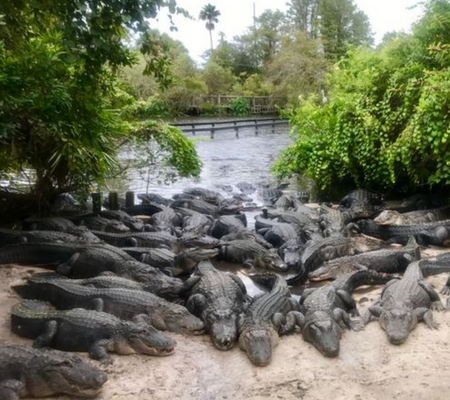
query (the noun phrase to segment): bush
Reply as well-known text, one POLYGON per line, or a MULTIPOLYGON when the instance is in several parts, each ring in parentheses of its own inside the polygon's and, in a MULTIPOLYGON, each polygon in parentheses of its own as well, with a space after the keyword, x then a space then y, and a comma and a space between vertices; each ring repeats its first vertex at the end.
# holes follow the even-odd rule
POLYGON ((234 116, 244 116, 248 115, 251 109, 251 107, 247 99, 241 97, 237 97, 239 98, 234 99, 231 105, 231 111, 234 116))

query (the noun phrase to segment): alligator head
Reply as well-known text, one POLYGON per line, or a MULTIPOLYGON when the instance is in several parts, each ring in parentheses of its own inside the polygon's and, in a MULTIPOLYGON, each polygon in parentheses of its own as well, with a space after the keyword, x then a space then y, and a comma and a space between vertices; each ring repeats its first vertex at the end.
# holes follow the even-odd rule
POLYGON ((59 393, 63 393, 79 397, 96 397, 100 392, 102 387, 107 380, 106 373, 74 356, 69 356, 64 353, 53 351, 46 351, 42 353, 45 358, 44 363, 41 355, 37 355, 35 360, 31 359, 29 365, 30 371, 30 375, 27 380, 27 391, 34 397, 47 397, 59 393))
MULTIPOLYGON (((164 326, 160 329, 167 329, 173 332, 190 334, 199 335, 204 333, 205 324, 198 318, 187 311, 187 309, 179 305, 177 308, 170 311, 166 312, 161 317, 164 321, 164 326)), ((156 328, 160 327, 154 324, 156 328)))
POLYGON ((309 273, 308 277, 310 281, 314 281, 333 280, 342 275, 343 274, 343 270, 342 266, 338 263, 334 262, 333 260, 324 263, 321 267, 316 270, 309 273))
POLYGON ((399 212, 392 210, 385 210, 377 216, 374 220, 375 223, 379 225, 394 225, 398 224, 398 221, 401 221, 401 215, 399 212))
POLYGON ((326 357, 335 357, 339 354, 340 346, 340 339, 342 331, 338 323, 327 312, 318 311, 308 316, 302 329, 302 334, 305 341, 309 342, 326 357))
POLYGON ((207 249, 195 248, 191 248, 186 250, 182 253, 176 256, 175 261, 175 267, 173 271, 174 276, 176 276, 189 273, 196 267, 199 262, 213 257, 219 254, 219 249, 207 249))
POLYGON ((270 249, 272 250, 265 251, 258 259, 257 265, 260 267, 277 271, 287 271, 288 267, 286 263, 280 257, 275 249, 270 249))
POLYGON ((263 321, 256 321, 253 323, 247 323, 241 330, 239 341, 240 348, 247 353, 247 355, 252 363, 257 366, 267 366, 271 361, 273 348, 278 344, 279 338, 278 334, 272 324, 261 322, 263 321))
POLYGON ((173 339, 160 332, 150 325, 125 322, 123 322, 120 328, 121 336, 115 341, 115 350, 120 354, 131 354, 136 353, 157 356, 165 356, 173 354, 176 343, 173 339))
POLYGON ((379 317, 379 321, 381 326, 386 332, 389 342, 396 345, 400 345, 406 341, 409 335, 415 328, 418 322, 418 318, 412 308, 402 307, 396 307, 386 310, 376 306, 374 307, 370 307, 370 312, 374 315, 379 317))
POLYGON ((286 265, 288 269, 292 269, 297 270, 301 265, 301 247, 297 245, 287 245, 283 247, 283 258, 286 265))
POLYGON ((237 338, 237 319, 236 315, 232 310, 228 309, 229 310, 215 310, 205 314, 205 323, 213 343, 217 349, 226 351, 233 347, 237 338))

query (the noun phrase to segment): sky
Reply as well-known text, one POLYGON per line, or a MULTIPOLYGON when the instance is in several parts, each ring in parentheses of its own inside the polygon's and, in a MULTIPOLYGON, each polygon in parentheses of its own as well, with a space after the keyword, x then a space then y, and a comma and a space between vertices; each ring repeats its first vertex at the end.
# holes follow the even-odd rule
MULTIPOLYGON (((202 54, 209 49, 209 34, 205 27, 205 22, 197 20, 201 8, 208 3, 214 4, 221 13, 219 20, 213 33, 213 39, 215 46, 218 42, 219 38, 218 32, 223 32, 227 40, 231 41, 233 37, 243 34, 249 26, 253 25, 253 16, 254 4, 257 16, 267 9, 286 11, 286 0, 177 0, 177 5, 186 9, 196 20, 190 20, 180 15, 173 16, 174 22, 178 29, 177 33, 170 31, 170 24, 165 11, 161 12, 156 22, 151 26, 168 33, 175 39, 181 41, 188 50, 191 57, 198 63, 203 63, 202 54)), ((379 43, 386 32, 395 31, 403 31, 408 32, 412 24, 417 20, 421 13, 420 6, 410 11, 408 8, 417 4, 419 0, 355 0, 356 6, 368 15, 375 40, 375 44, 379 43)))

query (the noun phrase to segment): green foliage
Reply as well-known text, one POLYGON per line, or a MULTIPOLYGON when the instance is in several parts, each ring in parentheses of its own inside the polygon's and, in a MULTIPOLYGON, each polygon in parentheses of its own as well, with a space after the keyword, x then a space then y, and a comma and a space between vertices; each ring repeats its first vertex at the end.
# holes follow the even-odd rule
POLYGON ((170 111, 168 107, 162 99, 157 95, 149 97, 146 101, 136 101, 131 104, 123 110, 123 115, 129 119, 137 119, 144 120, 156 118, 167 118, 171 115, 170 111))
POLYGON ((247 99, 240 97, 237 98, 232 101, 231 106, 231 111, 233 115, 238 116, 244 116, 248 115, 251 109, 251 107, 247 99))
POLYGON ((216 116, 220 114, 220 110, 219 109, 214 103, 208 101, 204 101, 200 106, 200 110, 199 108, 200 114, 210 116, 216 116))
POLYGON ((310 98, 291 114, 295 143, 282 154, 275 168, 279 175, 305 172, 317 181, 323 191, 333 186, 349 183, 362 187, 383 190, 408 187, 443 186, 450 184, 450 113, 450 60, 448 52, 450 47, 449 25, 450 21, 450 4, 445 1, 430 0, 426 5, 426 14, 416 26, 412 36, 395 36, 377 51, 352 50, 330 77, 330 99, 324 106, 310 98))
POLYGON ((230 68, 221 66, 217 64, 213 60, 207 63, 202 76, 205 83, 208 89, 208 94, 214 95, 231 93, 233 87, 238 81, 237 77, 234 76, 230 68))

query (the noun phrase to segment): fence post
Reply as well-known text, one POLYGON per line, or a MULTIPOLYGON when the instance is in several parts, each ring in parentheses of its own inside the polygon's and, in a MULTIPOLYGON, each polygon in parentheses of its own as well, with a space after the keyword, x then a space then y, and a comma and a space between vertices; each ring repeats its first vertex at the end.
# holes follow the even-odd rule
POLYGON ((93 211, 94 213, 98 213, 101 211, 102 205, 102 193, 100 192, 95 192, 91 194, 93 207, 93 211))
POLYGON ((126 208, 133 207, 135 204, 135 195, 134 191, 127 191, 125 195, 125 198, 126 208))
POLYGON ((116 192, 109 192, 108 203, 109 210, 111 210, 115 211, 119 210, 119 206, 118 193, 116 192))
POLYGON ((195 135, 195 124, 190 125, 192 126, 192 133, 194 137, 195 135))
POLYGON ((237 126, 237 122, 235 121, 233 121, 235 133, 236 138, 239 138, 239 128, 237 126))
POLYGON ((211 129, 210 138, 213 139, 214 139, 215 129, 214 130, 215 125, 214 123, 210 124, 212 125, 211 129))
POLYGON ((257 137, 258 133, 258 122, 255 118, 254 122, 255 124, 255 134, 257 137))

